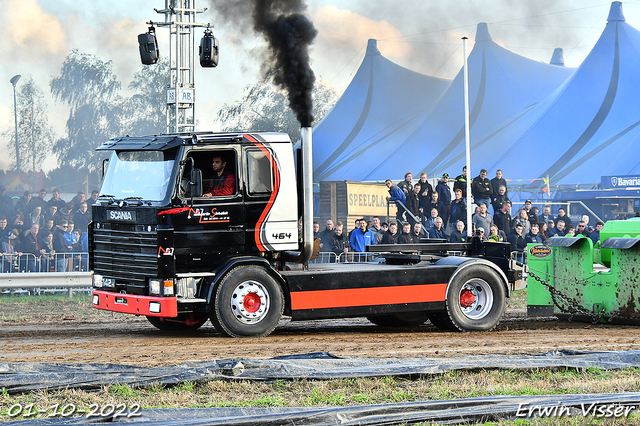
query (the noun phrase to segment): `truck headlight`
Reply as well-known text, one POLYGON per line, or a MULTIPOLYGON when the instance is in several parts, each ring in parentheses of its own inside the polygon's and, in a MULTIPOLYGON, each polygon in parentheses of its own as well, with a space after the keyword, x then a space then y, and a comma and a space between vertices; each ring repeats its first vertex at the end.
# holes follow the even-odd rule
POLYGON ((172 279, 165 279, 163 282, 164 291, 163 295, 174 295, 174 280, 172 279))
POLYGON ((103 287, 103 276, 98 274, 93 274, 92 277, 93 282, 93 286, 96 287, 100 288, 103 287))
POLYGON ((151 294, 155 294, 160 295, 161 281, 158 279, 150 279, 149 282, 149 293, 151 294))

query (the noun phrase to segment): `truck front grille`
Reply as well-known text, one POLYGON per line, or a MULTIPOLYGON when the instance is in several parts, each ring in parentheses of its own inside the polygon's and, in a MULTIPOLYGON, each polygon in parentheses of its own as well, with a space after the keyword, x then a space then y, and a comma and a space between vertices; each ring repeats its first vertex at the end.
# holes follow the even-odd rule
POLYGON ((94 244, 92 252, 94 273, 103 275, 105 277, 115 279, 118 286, 125 285, 127 289, 137 289, 136 293, 142 292, 146 285, 146 277, 156 277, 158 268, 157 235, 155 231, 150 232, 122 229, 103 229, 93 229, 93 238, 94 244))

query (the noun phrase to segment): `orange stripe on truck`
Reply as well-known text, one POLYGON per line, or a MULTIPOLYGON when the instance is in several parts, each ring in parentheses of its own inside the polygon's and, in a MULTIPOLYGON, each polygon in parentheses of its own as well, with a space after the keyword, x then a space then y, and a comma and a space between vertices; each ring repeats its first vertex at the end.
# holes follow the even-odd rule
POLYGON ((372 287, 364 288, 308 291, 294 292, 290 293, 291 301, 291 310, 297 310, 365 306, 412 303, 437 302, 445 300, 447 284, 433 284, 381 287, 372 287))

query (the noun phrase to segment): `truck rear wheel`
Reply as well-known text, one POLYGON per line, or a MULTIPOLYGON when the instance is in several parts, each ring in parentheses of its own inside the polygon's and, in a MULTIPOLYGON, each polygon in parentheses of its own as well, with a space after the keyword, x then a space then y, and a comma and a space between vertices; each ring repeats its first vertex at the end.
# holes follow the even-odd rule
POLYGON ((146 316, 147 320, 154 326, 160 330, 167 331, 173 331, 196 330, 200 328, 208 319, 206 315, 196 319, 190 319, 189 323, 187 323, 187 318, 185 314, 180 314, 175 318, 166 318, 151 316, 146 316))
POLYGON ((284 310, 284 297, 280 284, 262 268, 254 265, 238 267, 234 269, 223 278, 217 288, 210 318, 216 328, 231 337, 263 337, 268 335, 276 328, 284 310))
POLYGON ((404 313, 389 315, 370 316, 366 318, 374 324, 385 327, 409 327, 418 326, 424 323, 428 319, 427 312, 407 312, 409 313, 404 313))
POLYGON ((454 329, 461 331, 489 331, 496 327, 503 315, 506 307, 506 291, 502 279, 496 271, 484 265, 470 265, 462 268, 459 272, 454 275, 447 288, 446 303, 447 310, 439 315, 433 314, 432 321, 436 326, 447 330, 454 329))

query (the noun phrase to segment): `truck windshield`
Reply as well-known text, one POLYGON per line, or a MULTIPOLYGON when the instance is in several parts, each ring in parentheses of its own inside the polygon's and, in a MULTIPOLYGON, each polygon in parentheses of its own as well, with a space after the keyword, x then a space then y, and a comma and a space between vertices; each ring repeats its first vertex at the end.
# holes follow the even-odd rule
POLYGON ((173 175, 175 152, 157 151, 121 151, 112 153, 104 178, 101 190, 101 195, 111 195, 118 199, 123 199, 129 197, 139 197, 144 200, 157 201, 164 200, 167 194, 167 189, 173 175))

